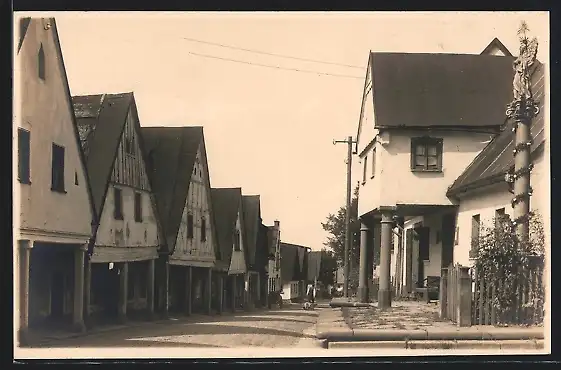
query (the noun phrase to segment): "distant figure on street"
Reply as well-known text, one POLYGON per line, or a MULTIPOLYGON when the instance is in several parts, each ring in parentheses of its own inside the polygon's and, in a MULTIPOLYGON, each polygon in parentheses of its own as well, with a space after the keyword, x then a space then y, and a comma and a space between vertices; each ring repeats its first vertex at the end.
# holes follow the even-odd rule
POLYGON ((309 286, 308 284, 308 289, 307 293, 308 301, 312 303, 316 302, 315 301, 315 288, 311 283, 309 286))

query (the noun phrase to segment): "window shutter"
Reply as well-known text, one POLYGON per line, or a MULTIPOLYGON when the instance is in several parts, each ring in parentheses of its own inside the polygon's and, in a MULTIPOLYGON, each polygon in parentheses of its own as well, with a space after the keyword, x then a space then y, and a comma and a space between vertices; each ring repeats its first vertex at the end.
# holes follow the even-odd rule
POLYGON ((416 149, 416 140, 412 138, 411 141, 411 150, 410 165, 410 169, 413 170, 415 169, 415 165, 416 149))
POLYGON ((20 182, 25 183, 30 183, 30 132, 22 129, 18 129, 18 178, 20 182))
POLYGON ((65 188, 64 179, 64 164, 65 148, 60 146, 53 143, 52 146, 52 180, 51 189, 57 191, 64 192, 65 188))

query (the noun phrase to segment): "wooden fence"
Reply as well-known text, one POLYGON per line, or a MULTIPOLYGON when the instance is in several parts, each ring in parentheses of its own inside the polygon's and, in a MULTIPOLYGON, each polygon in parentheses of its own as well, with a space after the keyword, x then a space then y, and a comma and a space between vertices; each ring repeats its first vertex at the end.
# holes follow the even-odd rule
POLYGON ((545 294, 543 281, 544 267, 543 259, 538 257, 531 259, 527 266, 519 266, 516 274, 520 278, 508 280, 501 271, 488 271, 478 270, 474 268, 470 270, 473 284, 472 303, 472 325, 495 325, 500 324, 533 325, 543 323, 544 309, 543 301, 545 294))
POLYGON ((530 325, 542 323, 544 315, 544 307, 543 300, 545 293, 543 281, 544 267, 543 258, 532 258, 527 267, 520 267, 517 275, 522 277, 510 282, 504 278, 500 271, 492 273, 463 266, 456 264, 442 269, 440 292, 440 316, 454 322, 459 326, 510 324, 523 324, 530 325))

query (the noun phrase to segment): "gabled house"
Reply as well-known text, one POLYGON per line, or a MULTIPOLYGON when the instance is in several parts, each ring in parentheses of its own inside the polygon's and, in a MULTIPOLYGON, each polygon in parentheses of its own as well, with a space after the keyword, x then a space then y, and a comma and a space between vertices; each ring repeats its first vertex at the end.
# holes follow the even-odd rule
POLYGON ((261 234, 261 228, 262 224, 260 199, 260 195, 242 195, 243 208, 243 216, 245 225, 246 237, 246 253, 247 275, 249 291, 248 304, 250 308, 260 305, 261 299, 261 277, 264 271, 267 262, 263 260, 261 251, 263 242, 261 234))
POLYGON ((154 197, 146 163, 147 159, 140 130, 140 124, 133 92, 126 93, 74 96, 72 100, 75 114, 77 119, 81 143, 85 155, 96 213, 100 216, 94 242, 90 247, 91 256, 86 270, 89 286, 86 290, 86 302, 92 321, 102 322, 115 320, 124 321, 139 314, 152 316, 154 312, 154 275, 160 240, 160 231, 154 197))
POLYGON ((162 255, 162 278, 159 282, 159 305, 164 312, 170 311, 186 313, 201 312, 209 313, 222 310, 222 275, 213 273, 218 253, 218 242, 211 199, 210 177, 204 135, 202 127, 143 127, 142 131, 148 155, 161 224, 164 231, 164 245, 162 255))
POLYGON ((307 276, 306 276, 308 284, 315 284, 320 277, 321 264, 322 258, 322 251, 311 251, 308 255, 308 263, 307 276))
POLYGON ((248 271, 246 258, 247 238, 247 234, 245 228, 242 194, 241 188, 213 188, 211 192, 212 196, 212 204, 217 230, 218 243, 220 250, 220 259, 218 263, 227 269, 227 277, 224 286, 225 299, 229 304, 230 309, 234 311, 240 308, 248 309, 248 296, 249 286, 246 275, 248 271))
POLYGON ((447 266, 453 261, 456 203, 446 196, 447 188, 464 170, 500 130, 505 121, 505 108, 512 98, 512 57, 494 55, 381 53, 370 52, 355 147, 363 167, 362 181, 358 206, 362 232, 366 235, 363 240, 379 240, 381 251, 380 281, 378 295, 380 308, 391 305, 390 267, 392 242, 395 246, 396 256, 401 284, 400 291, 411 293, 418 287, 425 287, 428 281, 439 280, 442 266, 447 266), (397 220, 405 234, 394 242, 393 229, 397 220))
MULTIPOLYGON (((454 255, 453 262, 469 267, 475 254, 477 244, 471 242, 478 239, 482 227, 492 227, 494 223, 506 215, 512 216, 513 212, 511 202, 513 196, 505 179, 505 174, 512 171, 514 167, 514 160, 513 153, 515 136, 510 121, 503 131, 491 141, 479 155, 464 170, 447 191, 447 196, 459 203, 456 224, 456 233, 454 243, 454 255)), ((530 202, 531 209, 538 212, 542 217, 548 206, 549 196, 546 183, 549 177, 547 159, 545 155, 545 120, 547 116, 544 109, 545 95, 545 74, 546 66, 536 61, 532 71, 531 80, 533 95, 540 109, 539 113, 532 121, 530 129, 532 138, 531 157, 534 167, 531 173, 531 185, 533 192, 530 202)))
POLYGON ((14 167, 14 230, 14 256, 19 274, 14 274, 17 292, 14 296, 18 307, 20 344, 25 344, 29 330, 42 328, 44 324, 52 324, 60 328, 73 326, 76 331, 85 330, 83 298, 85 282, 84 265, 87 258, 87 247, 92 237, 96 216, 88 181, 86 165, 81 148, 56 23, 54 18, 20 18, 15 26, 14 75, 14 167))
POLYGON ((282 293, 281 295, 283 300, 297 301, 303 299, 305 295, 306 282, 307 278, 307 255, 309 251, 309 248, 299 245, 282 242, 280 242, 280 257, 281 271, 282 293))
POLYGON ((262 307, 268 307, 269 281, 269 269, 270 265, 269 244, 269 228, 260 222, 257 242, 256 258, 257 274, 259 281, 258 285, 259 293, 259 298, 258 305, 262 307))
POLYGON ((268 282, 267 287, 267 298, 270 293, 282 291, 281 269, 280 238, 280 221, 275 220, 273 226, 266 226, 267 230, 267 241, 268 251, 267 255, 268 261, 267 276, 268 282))

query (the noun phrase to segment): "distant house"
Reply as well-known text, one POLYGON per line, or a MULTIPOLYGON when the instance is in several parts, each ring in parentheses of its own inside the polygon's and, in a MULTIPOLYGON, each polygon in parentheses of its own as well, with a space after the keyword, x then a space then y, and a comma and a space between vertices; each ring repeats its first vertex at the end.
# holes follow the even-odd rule
POLYGON ((267 271, 268 281, 268 293, 275 292, 280 292, 282 288, 281 273, 281 263, 280 240, 280 221, 276 220, 273 226, 266 226, 267 230, 268 256, 268 267, 267 271))
MULTIPOLYGON (((359 204, 359 216, 369 239, 379 240, 381 244, 400 246, 393 249, 392 270, 400 292, 409 293, 425 285, 430 277, 440 278, 442 266, 448 266, 454 259, 455 222, 458 205, 447 196, 448 187, 500 131, 505 121, 505 108, 512 98, 512 57, 490 55, 379 53, 370 52, 358 128, 356 149, 363 167, 359 204), (382 216, 387 224, 400 219, 405 232, 402 245, 388 232, 389 240, 381 241, 380 234, 382 216)), ((391 288, 379 287, 384 300, 390 295, 391 288)))
POLYGON ((249 282, 247 276, 248 271, 246 258, 247 238, 245 226, 241 188, 213 188, 211 193, 212 195, 212 205, 215 215, 215 220, 217 227, 218 244, 220 249, 220 259, 217 263, 224 265, 227 272, 227 280, 224 286, 225 298, 233 311, 240 308, 248 309, 248 302, 249 282))
MULTIPOLYGON (((472 262, 471 258, 476 254, 476 243, 472 243, 472 239, 477 239, 483 227, 492 227, 496 221, 505 215, 512 216, 511 202, 513 195, 509 190, 509 186, 505 181, 505 173, 513 170, 514 164, 513 150, 515 136, 509 124, 500 134, 496 136, 451 185, 447 192, 447 196, 459 203, 456 226, 453 261, 468 267, 472 262)), ((543 216, 543 211, 548 208, 549 198, 546 183, 549 177, 548 164, 545 154, 545 119, 546 115, 544 111, 545 91, 544 82, 546 65, 536 62, 531 78, 533 94, 540 108, 540 113, 534 118, 530 129, 533 142, 531 147, 533 168, 531 175, 531 185, 534 191, 530 201, 531 210, 539 212, 543 216)))
POLYGON ((14 256, 20 273, 14 275, 18 293, 14 297, 18 305, 20 342, 24 343, 29 329, 34 329, 51 322, 57 327, 84 331, 84 290, 85 284, 84 267, 87 256, 87 247, 92 238, 96 216, 88 180, 85 160, 82 153, 55 19, 51 18, 21 18, 16 25, 17 52, 14 63, 14 99, 17 103, 14 107, 14 144, 17 173, 14 177, 14 248, 14 256))
POLYGON ((267 264, 266 254, 262 252, 264 242, 261 229, 262 224, 261 213, 261 205, 259 195, 243 195, 242 199, 246 237, 246 256, 247 260, 249 292, 248 303, 250 307, 261 306, 261 289, 262 275, 267 264), (263 258, 263 254, 265 254, 265 259, 263 258))
POLYGON ((164 232, 165 247, 161 253, 162 269, 160 284, 159 305, 164 312, 169 309, 175 313, 184 313, 188 315, 194 312, 210 313, 214 311, 221 312, 223 308, 222 298, 223 274, 216 270, 216 259, 219 255, 214 212, 212 207, 209 171, 204 136, 202 127, 143 127, 142 131, 149 160, 160 219, 164 232))
POLYGON ((309 252, 309 248, 303 246, 281 242, 280 246, 282 293, 282 300, 299 300, 304 298, 306 292, 307 268, 308 270, 307 264, 308 260, 307 255, 309 252))
POLYGON ((320 278, 320 274, 322 258, 322 251, 313 251, 308 253, 308 259, 307 282, 313 284, 316 280, 320 278))
POLYGON ((160 243, 160 232, 152 187, 146 165, 146 159, 134 93, 127 93, 74 96, 72 101, 79 128, 81 144, 86 158, 88 171, 96 212, 100 217, 87 274, 91 276, 90 286, 86 293, 86 302, 93 319, 103 320, 117 318, 123 322, 131 314, 146 312, 150 317, 154 312, 154 286, 155 264, 160 243))

